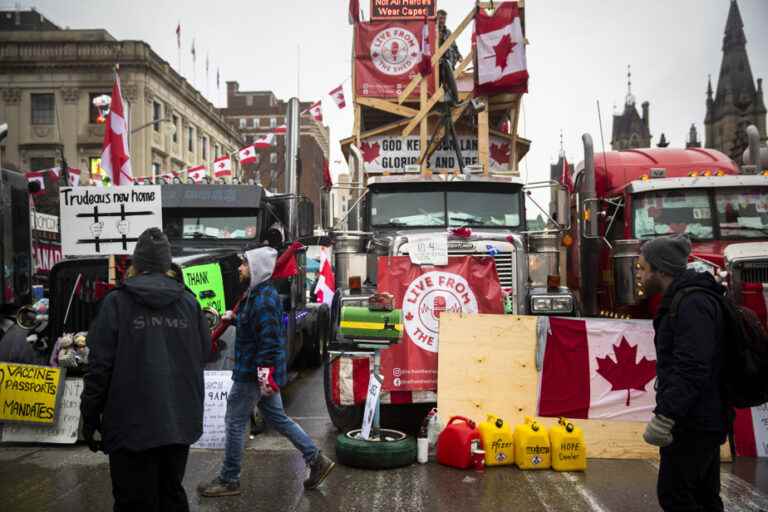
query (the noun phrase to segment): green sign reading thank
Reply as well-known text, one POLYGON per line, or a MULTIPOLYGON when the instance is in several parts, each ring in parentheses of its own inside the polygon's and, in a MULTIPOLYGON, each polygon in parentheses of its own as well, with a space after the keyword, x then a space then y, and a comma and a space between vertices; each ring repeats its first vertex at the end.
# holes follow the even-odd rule
POLYGON ((184 279, 185 283, 194 293, 201 307, 211 307, 221 314, 225 314, 226 308, 223 282, 220 264, 213 263, 188 267, 183 269, 184 279))

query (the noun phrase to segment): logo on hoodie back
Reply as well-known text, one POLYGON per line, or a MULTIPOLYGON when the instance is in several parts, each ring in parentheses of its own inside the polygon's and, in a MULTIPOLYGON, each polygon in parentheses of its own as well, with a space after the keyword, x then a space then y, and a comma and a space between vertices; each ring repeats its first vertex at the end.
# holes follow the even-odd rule
POLYGON ((177 329, 184 329, 188 328, 189 324, 188 320, 184 318, 175 318, 159 315, 139 315, 133 320, 132 324, 134 330, 142 330, 147 328, 166 327, 177 329))

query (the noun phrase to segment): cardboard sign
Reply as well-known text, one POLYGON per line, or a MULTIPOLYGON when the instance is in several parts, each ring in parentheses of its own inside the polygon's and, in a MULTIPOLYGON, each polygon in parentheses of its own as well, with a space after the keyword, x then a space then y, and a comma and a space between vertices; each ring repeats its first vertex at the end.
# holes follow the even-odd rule
POLYGON ((225 416, 228 396, 232 383, 232 371, 204 371, 204 377, 205 395, 203 429, 203 433, 201 437, 192 447, 196 448, 223 449, 226 441, 225 416))
POLYGON ((61 224, 67 228, 61 231, 63 256, 84 256, 93 255, 132 254, 139 235, 150 227, 162 228, 161 199, 161 186, 120 186, 118 187, 92 187, 62 188, 60 194, 61 224))
POLYGON ((219 264, 212 263, 210 264, 200 265, 184 268, 183 271, 185 284, 194 292, 199 303, 202 308, 211 307, 215 309, 222 315, 225 313, 226 309, 223 280, 219 264))
POLYGON ((371 20, 415 19, 421 19, 434 17, 436 12, 436 0, 371 0, 370 5, 371 20))
POLYGON ((361 437, 365 439, 369 439, 376 410, 377 403, 378 403, 382 385, 378 378, 369 378, 369 383, 365 407, 361 433, 361 437))
MULTIPOLYGON (((401 171, 409 165, 417 165, 421 150, 419 136, 402 137, 395 135, 382 135, 367 138, 362 142, 360 147, 364 162, 364 170, 368 172, 401 171)), ((489 143, 489 166, 491 172, 500 172, 509 171, 510 149, 510 142, 500 137, 491 136, 489 143)), ((429 168, 439 171, 459 170, 458 162, 452 143, 446 138, 430 158, 429 168)), ((468 135, 457 136, 462 158, 465 166, 479 164, 478 144, 476 136, 468 135)))
POLYGON ((41 213, 34 210, 30 210, 30 225, 33 230, 41 231, 51 233, 59 233, 59 219, 57 216, 41 213))
POLYGON ((63 384, 64 370, 60 368, 32 365, 0 362, 0 422, 15 422, 45 425, 54 425, 56 421, 56 415, 63 384))
POLYGON ((448 262, 448 248, 447 233, 439 234, 413 235, 408 237, 409 256, 412 263, 420 265, 432 265, 445 266, 448 262))
POLYGON ((81 396, 84 384, 82 378, 67 378, 64 383, 61 403, 55 424, 47 427, 19 424, 5 424, 2 431, 2 441, 7 442, 27 442, 61 444, 72 444, 77 441, 81 414, 80 410, 81 396))

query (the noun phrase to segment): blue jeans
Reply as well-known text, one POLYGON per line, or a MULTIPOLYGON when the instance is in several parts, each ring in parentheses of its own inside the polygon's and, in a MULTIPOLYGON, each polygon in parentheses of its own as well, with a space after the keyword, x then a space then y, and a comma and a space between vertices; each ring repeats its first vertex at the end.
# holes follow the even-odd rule
POLYGON ((224 460, 220 475, 221 480, 229 482, 239 481, 240 477, 242 458, 252 410, 257 405, 264 420, 284 436, 301 452, 306 463, 311 464, 318 457, 319 450, 302 428, 286 415, 279 392, 267 397, 261 397, 259 386, 258 382, 240 382, 234 381, 227 398, 227 407, 225 417, 226 439, 224 460))

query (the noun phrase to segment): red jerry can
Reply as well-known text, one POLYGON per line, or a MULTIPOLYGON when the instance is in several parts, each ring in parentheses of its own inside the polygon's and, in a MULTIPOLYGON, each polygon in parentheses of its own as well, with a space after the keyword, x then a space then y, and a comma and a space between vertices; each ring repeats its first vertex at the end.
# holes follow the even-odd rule
POLYGON ((455 416, 450 418, 448 424, 440 434, 437 443, 437 461, 441 464, 462 469, 467 469, 473 466, 473 450, 480 450, 480 434, 475 424, 472 420, 462 416, 455 416))

